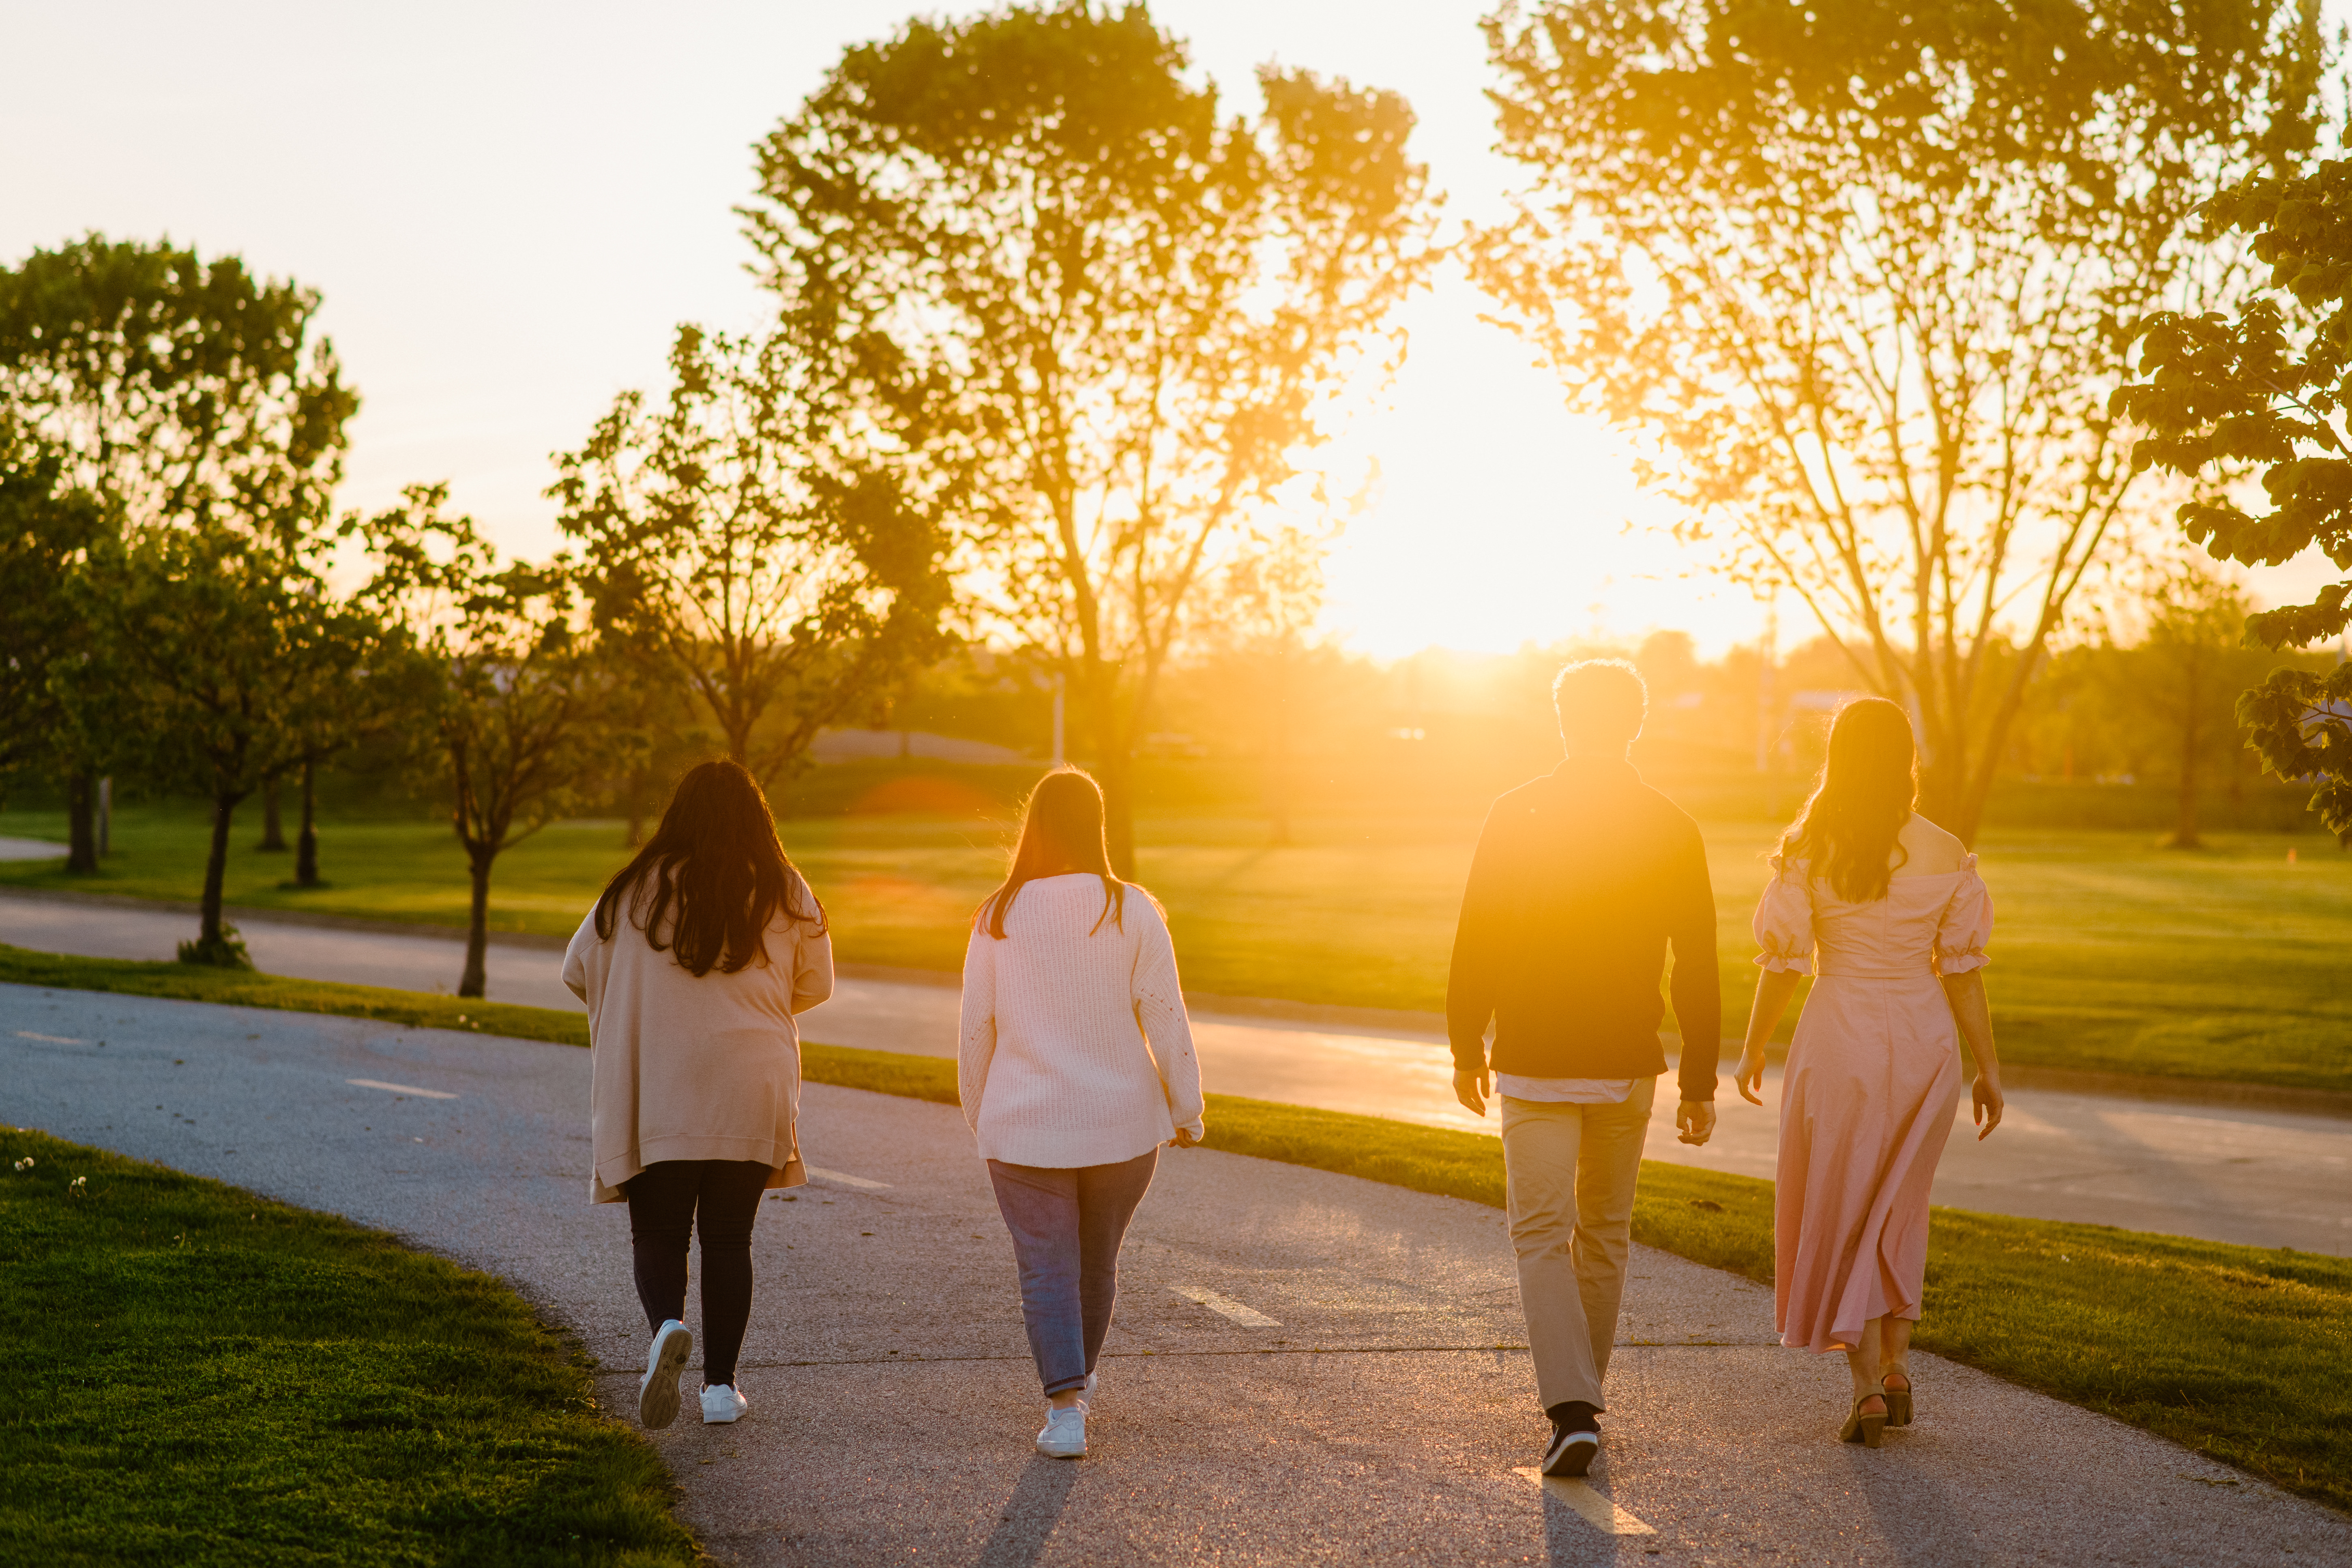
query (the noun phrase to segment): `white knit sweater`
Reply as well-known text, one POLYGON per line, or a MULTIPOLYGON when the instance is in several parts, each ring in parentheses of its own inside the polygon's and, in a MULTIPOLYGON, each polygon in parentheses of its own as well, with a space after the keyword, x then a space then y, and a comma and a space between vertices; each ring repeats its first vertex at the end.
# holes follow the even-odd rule
POLYGON ((983 1159, 1034 1167, 1070 1168, 1125 1162, 1170 1140, 1180 1127, 1197 1138, 1203 1131, 1201 1082, 1170 936, 1160 912, 1141 888, 1128 886, 1120 921, 1105 918, 1106 886, 1098 875, 1077 873, 1033 880, 1019 889, 999 941, 977 924, 969 942, 963 976, 959 1082, 961 1103, 983 1159))

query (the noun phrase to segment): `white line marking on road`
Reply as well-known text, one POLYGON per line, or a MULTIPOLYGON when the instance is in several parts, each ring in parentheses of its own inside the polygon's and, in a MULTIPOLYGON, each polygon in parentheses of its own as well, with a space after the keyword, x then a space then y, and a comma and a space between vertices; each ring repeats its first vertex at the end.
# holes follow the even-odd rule
POLYGON ((438 1100, 452 1100, 461 1097, 456 1093, 428 1089, 371 1079, 353 1079, 345 1080, 351 1085, 399 1094, 438 1100))
POLYGON ((16 1033, 17 1037, 47 1043, 87 1045, 91 1042, 85 1039, 75 1037, 58 1037, 19 1029, 16 1033))
POLYGON ((804 1166, 807 1174, 815 1179, 866 1190, 889 1190, 892 1184, 814 1166, 804 1166))
POLYGON ((1513 1473, 1538 1485, 1549 1496, 1556 1498, 1604 1533, 1614 1535, 1655 1535, 1655 1529, 1616 1505, 1580 1478, 1544 1477, 1537 1467, 1516 1468, 1513 1473))
POLYGON ((1279 1321, 1202 1287, 1188 1285, 1171 1286, 1172 1292, 1217 1312, 1242 1326, 1256 1328, 1281 1326, 1279 1321))

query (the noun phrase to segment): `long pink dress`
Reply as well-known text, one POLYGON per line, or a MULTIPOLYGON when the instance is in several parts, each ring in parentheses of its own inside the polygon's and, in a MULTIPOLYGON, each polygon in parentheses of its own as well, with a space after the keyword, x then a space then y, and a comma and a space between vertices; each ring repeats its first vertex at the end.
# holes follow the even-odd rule
POLYGON ((1916 1321, 1920 1315, 1933 1174, 1954 1121, 1962 1082, 1954 1021, 1938 978, 1983 967, 1993 921, 1990 899, 1971 856, 1956 872, 1894 878, 1885 899, 1862 904, 1844 900, 1801 860, 1779 858, 1753 921, 1763 969, 1817 975, 1795 1031, 1782 1085, 1776 1199, 1776 1324, 1783 1344, 1825 1352, 1853 1347, 1868 1320, 1888 1314, 1916 1321))

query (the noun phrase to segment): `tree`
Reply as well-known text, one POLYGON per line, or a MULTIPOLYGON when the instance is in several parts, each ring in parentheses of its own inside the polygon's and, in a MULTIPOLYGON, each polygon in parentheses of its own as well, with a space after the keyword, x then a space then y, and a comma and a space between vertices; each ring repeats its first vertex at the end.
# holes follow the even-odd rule
MULTIPOLYGON (((2341 571, 2352 566, 2352 160, 2332 160, 2302 175, 2249 177, 2214 197, 2204 212, 2214 229, 2248 236, 2253 258, 2269 268, 2269 285, 2293 300, 2257 295, 2234 313, 2160 313, 2144 323, 2140 379, 2114 395, 2116 415, 2143 422, 2151 432, 2134 453, 2137 464, 2210 479, 2258 469, 2269 510, 2249 512, 2226 483, 2217 483, 2179 508, 2178 520, 2189 538, 2217 560, 2278 565, 2315 546, 2341 571)), ((2352 845, 2352 662, 2327 671, 2282 668, 2240 699, 2237 714, 2268 769, 2283 778, 2315 781, 2311 806, 2341 841, 2352 845)), ((2352 580, 2324 584, 2312 600, 2252 616, 2243 623, 2248 638, 2272 649, 2306 647, 2346 633, 2352 621, 2352 580)))
POLYGON ((380 592, 394 604, 434 691, 410 757, 418 773, 446 792, 453 830, 467 856, 471 886, 467 953, 457 994, 467 998, 485 995, 488 892, 498 856, 575 808, 582 784, 611 763, 613 739, 597 723, 593 643, 583 634, 572 565, 562 558, 541 566, 518 561, 500 565, 468 518, 446 516, 446 486, 415 486, 404 492, 404 504, 366 521, 362 531, 381 564, 380 592))
MULTIPOLYGON (((261 852, 284 852, 291 847, 283 837, 280 798, 284 774, 272 774, 262 782, 261 790, 263 800, 263 836, 255 847, 261 852)), ((289 766, 289 772, 299 772, 303 764, 298 763, 289 766)))
POLYGON ((1473 235, 1474 271, 1561 374, 1574 399, 1654 444, 1642 479, 1683 509, 1676 537, 1713 547, 1734 579, 1792 588, 1870 689, 1912 706, 1923 733, 1925 810, 1972 840, 2011 721, 2086 574, 2118 549, 2136 466, 2105 394, 2123 378, 2133 326, 2157 306, 2234 287, 2229 256, 2186 231, 2192 208, 2230 179, 2311 145, 2322 56, 2315 5, 2278 0, 2189 0, 2180 5, 1910 6, 1880 0, 1550 0, 1486 22, 1503 150, 1528 171, 1515 218, 1473 235))
MULTIPOLYGON (((90 547, 106 531, 106 520, 97 497, 61 489, 61 459, 18 437, 5 423, 0 423, 0 605, 7 607, 0 618, 0 774, 89 752, 86 738, 74 734, 55 684, 57 673, 89 656, 88 626, 76 612, 73 583, 90 547)), ((86 831, 69 843, 69 869, 96 870, 95 845, 86 831)), ((82 773, 68 763, 68 777, 82 773)))
POLYGON ((192 527, 150 529, 102 544, 79 584, 77 608, 93 628, 103 655, 63 672, 58 686, 83 730, 117 723, 142 772, 165 784, 193 786, 213 805, 197 940, 180 948, 183 962, 247 967, 244 949, 222 917, 224 882, 234 811, 268 776, 282 771, 305 717, 348 703, 363 670, 384 657, 383 627, 365 609, 330 592, 314 555, 320 542, 310 539, 299 552, 278 540, 302 537, 290 529, 254 531, 207 521, 192 527))
MULTIPOLYGON (((210 259, 167 243, 110 242, 94 235, 55 250, 36 250, 15 269, 0 268, 0 412, 58 460, 60 487, 100 499, 110 518, 131 534, 155 529, 299 531, 318 525, 340 473, 344 426, 357 407, 328 342, 310 339, 319 295, 289 280, 258 280, 235 257, 210 259)), ((91 820, 99 761, 86 750, 68 762, 75 867, 96 871, 91 820)), ((121 719, 87 707, 86 741, 126 733, 121 719)), ((279 554, 300 554, 299 540, 279 540, 279 554)), ((85 705, 101 700, 85 688, 85 705)))
POLYGON ((2225 766, 2240 743, 2232 715, 2236 693, 2271 662, 2243 647, 2243 628, 2250 605, 2238 585, 2193 562, 2177 564, 2153 585, 2147 630, 2129 664, 2128 705, 2147 717, 2169 742, 2177 789, 2176 824, 2168 847, 2200 848, 2199 803, 2202 782, 2217 766, 2225 766))
POLYGON ((1295 752, 1298 730, 1303 669, 1309 654, 1309 636, 1322 608, 1328 536, 1289 526, 1242 547, 1225 566, 1216 585, 1218 642, 1226 660, 1256 678, 1235 682, 1235 696, 1246 706, 1260 709, 1270 841, 1276 846, 1289 845, 1297 791, 1295 752))
POLYGON ((633 850, 644 844, 647 815, 662 810, 661 787, 712 752, 710 732, 701 724, 691 698, 658 665, 634 656, 618 636, 598 637, 590 679, 600 730, 612 740, 593 787, 597 795, 617 806, 625 822, 625 846, 633 850))
POLYGON ((973 517, 971 574, 985 624, 1064 673, 1107 794, 1111 860, 1122 875, 1133 868, 1131 760, 1163 668, 1227 542, 1290 484, 1349 374, 1402 352, 1387 318, 1432 262, 1424 170, 1406 155, 1412 114, 1400 97, 1272 67, 1259 71, 1262 114, 1226 116, 1213 84, 1189 82, 1184 51, 1137 3, 1116 10, 1072 3, 1006 9, 952 23, 918 19, 887 40, 851 48, 803 108, 761 145, 761 199, 747 214, 786 333, 807 353, 835 356, 870 388, 857 412, 879 461, 898 451, 932 494, 962 497, 973 517))
POLYGON ((670 360, 675 384, 666 407, 649 410, 641 393, 624 393, 579 451, 559 455, 560 526, 581 542, 600 628, 703 703, 733 756, 764 782, 790 773, 821 729, 875 701, 945 647, 940 622, 950 595, 944 561, 949 541, 938 514, 878 466, 859 467, 834 440, 825 366, 777 337, 762 342, 709 334, 681 327, 670 360))

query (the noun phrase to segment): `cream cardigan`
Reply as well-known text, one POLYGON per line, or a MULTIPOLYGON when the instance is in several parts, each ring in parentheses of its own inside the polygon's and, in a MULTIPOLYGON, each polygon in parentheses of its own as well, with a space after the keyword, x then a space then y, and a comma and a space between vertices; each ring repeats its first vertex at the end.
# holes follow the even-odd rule
POLYGON ((759 1161, 772 1167, 768 1187, 803 1185, 807 1179, 797 1149, 795 1125, 800 1082, 799 1040, 793 1016, 826 1000, 834 986, 830 938, 779 913, 765 936, 766 957, 730 975, 715 968, 698 978, 667 951, 656 951, 634 920, 617 920, 612 939, 598 938, 593 910, 569 943, 562 968, 563 983, 588 1005, 592 1047, 592 1203, 625 1202, 622 1184, 655 1162, 691 1160, 759 1161))
POLYGON ((1168 929, 1148 893, 1129 884, 1118 923, 1104 914, 1105 887, 1100 876, 1078 873, 1032 880, 1019 889, 999 941, 975 923, 965 961, 961 1017, 960 1098, 983 1158, 1013 1164, 1062 1169, 1118 1163, 1138 1157, 1172 1138, 1178 1127, 1200 1137, 1203 1105, 1201 1080, 1168 929))

